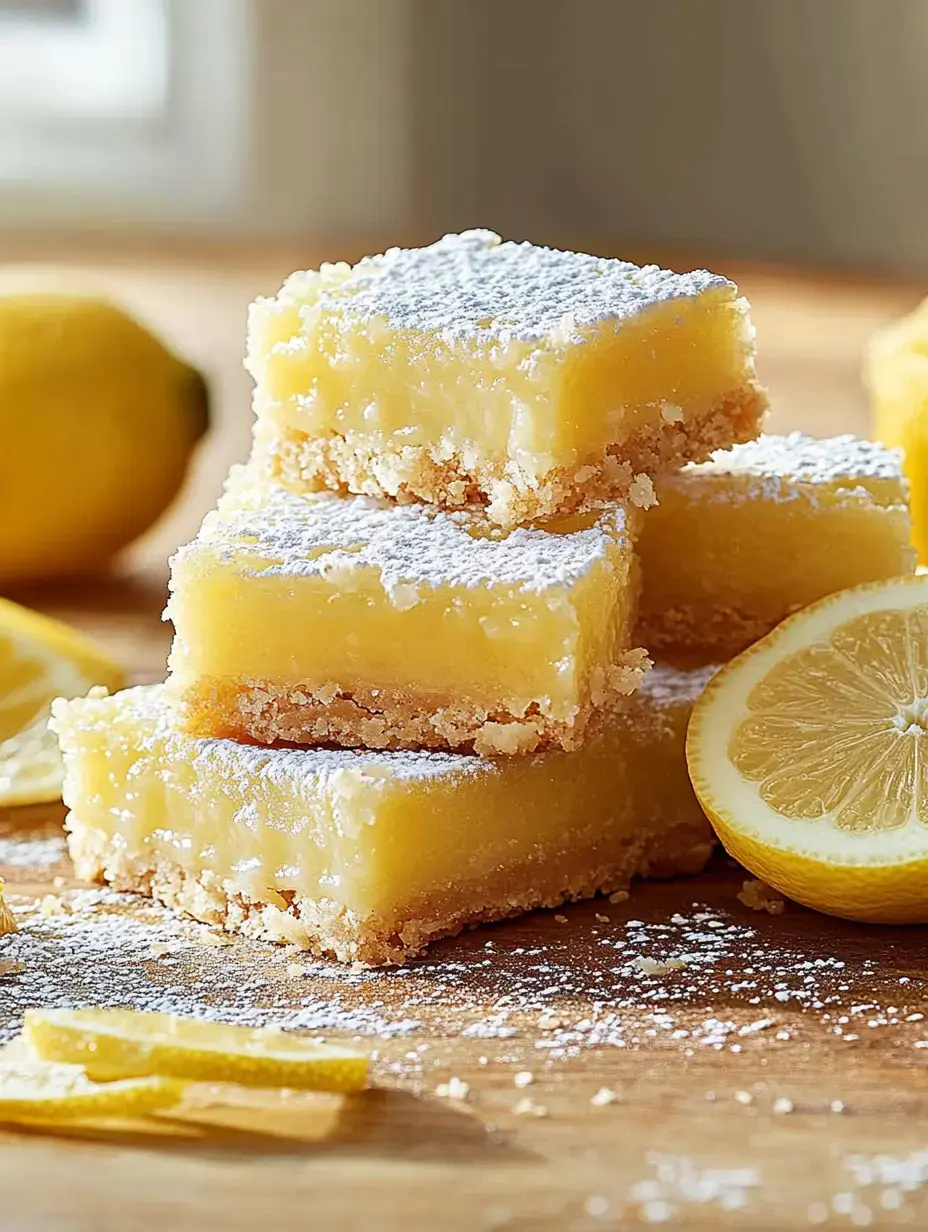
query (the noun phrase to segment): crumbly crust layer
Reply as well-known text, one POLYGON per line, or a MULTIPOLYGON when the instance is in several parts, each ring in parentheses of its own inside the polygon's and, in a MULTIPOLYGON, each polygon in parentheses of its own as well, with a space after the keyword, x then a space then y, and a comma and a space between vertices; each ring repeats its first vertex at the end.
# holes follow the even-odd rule
POLYGON ((663 877, 700 872, 712 852, 712 834, 704 820, 674 826, 655 834, 638 834, 619 849, 588 849, 559 855, 557 859, 500 869, 478 882, 445 887, 418 901, 398 904, 394 912, 360 915, 327 898, 315 899, 269 890, 263 898, 254 897, 228 880, 208 871, 192 872, 159 855, 127 851, 123 841, 83 826, 71 816, 69 846, 79 879, 109 883, 117 889, 141 893, 203 921, 244 937, 296 945, 325 957, 374 965, 402 963, 439 938, 455 935, 466 928, 624 888, 636 876, 663 877))
POLYGON ((654 654, 663 651, 693 651, 703 655, 710 652, 716 661, 723 661, 741 652, 772 630, 777 624, 803 605, 793 603, 775 614, 750 612, 726 606, 708 608, 682 605, 653 612, 639 614, 634 636, 646 644, 654 654))
POLYGON ((687 407, 682 421, 645 427, 605 452, 600 460, 577 467, 556 467, 537 480, 512 462, 503 463, 435 446, 385 447, 381 439, 369 435, 313 437, 291 427, 278 427, 259 417, 254 454, 260 472, 294 491, 330 490, 392 498, 402 502, 422 501, 448 509, 481 506, 492 521, 507 527, 597 508, 610 501, 625 500, 644 508, 654 503, 652 479, 689 461, 704 461, 714 451, 753 439, 759 431, 768 400, 759 386, 751 381, 740 388, 687 407))
POLYGON ((557 748, 569 751, 580 747, 589 729, 602 716, 614 712, 641 683, 650 664, 646 650, 632 649, 597 678, 591 700, 570 723, 545 716, 535 704, 520 714, 502 707, 492 711, 459 701, 438 703, 384 689, 342 690, 334 683, 321 688, 283 686, 270 681, 201 679, 177 692, 179 728, 190 734, 270 744, 281 741, 298 744, 327 744, 376 749, 443 749, 492 756, 532 753, 557 748))

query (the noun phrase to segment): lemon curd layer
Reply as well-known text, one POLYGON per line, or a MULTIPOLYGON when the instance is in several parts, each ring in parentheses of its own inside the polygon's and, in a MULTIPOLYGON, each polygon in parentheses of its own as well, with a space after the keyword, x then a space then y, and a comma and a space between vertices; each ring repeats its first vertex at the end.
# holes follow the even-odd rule
POLYGON ((912 572, 915 566, 907 492, 899 452, 849 436, 818 440, 795 432, 787 436, 765 436, 716 455, 704 464, 690 466, 660 482, 658 506, 647 513, 637 545, 644 579, 637 636, 650 648, 674 647, 713 648, 724 656, 742 650, 796 609, 850 586, 912 572))
POLYGON ((711 669, 687 673, 661 667, 652 673, 625 713, 615 716, 579 750, 497 760, 447 753, 268 748, 225 740, 193 738, 177 732, 161 685, 55 704, 53 721, 63 749, 70 849, 79 876, 142 892, 233 932, 302 945, 346 961, 400 961, 432 940, 468 925, 623 887, 632 876, 698 871, 709 854, 711 833, 689 785, 684 758, 685 723, 711 669))
POLYGON ((621 506, 561 523, 559 531, 522 528, 506 533, 473 516, 361 497, 343 498, 328 492, 303 498, 239 472, 195 539, 172 562, 169 614, 177 630, 170 660, 172 694, 183 703, 184 726, 191 734, 382 748, 458 748, 490 754, 576 746, 593 717, 612 708, 637 686, 648 662, 646 653, 629 645, 637 598, 637 576, 627 514, 621 506))
POLYGON ((276 297, 260 299, 250 308, 247 365, 256 382, 257 452, 267 473, 297 490, 325 487, 457 507, 470 503, 486 505, 490 518, 506 526, 572 511, 627 495, 644 507, 651 502, 653 475, 755 435, 766 403, 755 382, 752 325, 734 283, 704 270, 681 274, 650 266, 510 242, 478 229, 446 237, 427 248, 389 251, 351 266, 341 263, 290 275, 276 297))

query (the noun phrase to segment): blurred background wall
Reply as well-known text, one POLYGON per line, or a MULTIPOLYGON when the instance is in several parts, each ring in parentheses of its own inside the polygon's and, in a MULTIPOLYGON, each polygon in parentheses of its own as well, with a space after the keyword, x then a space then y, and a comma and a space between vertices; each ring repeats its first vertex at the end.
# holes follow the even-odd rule
POLYGON ((0 0, 0 223, 10 231, 41 227, 278 239, 374 235, 409 239, 476 224, 557 243, 684 246, 698 251, 919 274, 928 270, 928 0, 0 0))

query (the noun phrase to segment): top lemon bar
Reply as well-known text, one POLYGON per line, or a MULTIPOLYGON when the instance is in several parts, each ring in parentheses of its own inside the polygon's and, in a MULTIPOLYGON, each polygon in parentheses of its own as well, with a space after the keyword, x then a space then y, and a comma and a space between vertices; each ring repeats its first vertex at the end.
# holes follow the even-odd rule
POLYGON ((420 249, 393 249, 350 266, 344 262, 290 275, 276 297, 257 300, 250 309, 246 365, 255 379, 256 455, 266 475, 297 491, 325 488, 454 507, 484 506, 491 520, 508 527, 622 498, 645 508, 654 502, 652 477, 756 435, 767 402, 755 379, 753 332, 746 303, 734 283, 704 270, 686 273, 502 240, 489 230, 471 230, 420 249))

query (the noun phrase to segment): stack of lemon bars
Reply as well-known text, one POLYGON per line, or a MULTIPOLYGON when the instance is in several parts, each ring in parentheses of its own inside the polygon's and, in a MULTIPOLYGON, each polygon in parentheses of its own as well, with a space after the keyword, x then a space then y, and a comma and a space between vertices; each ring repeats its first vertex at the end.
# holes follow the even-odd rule
POLYGON ((690 710, 713 669, 799 607, 842 587, 914 570, 906 492, 897 454, 854 438, 758 437, 766 401, 755 379, 752 324, 734 283, 702 270, 686 274, 512 242, 475 230, 431 245, 291 275, 275 298, 259 300, 250 311, 247 365, 255 380, 256 444, 194 540, 174 556, 168 612, 176 631, 167 683, 54 704, 54 721, 64 752, 71 852, 79 875, 150 895, 231 932, 296 944, 344 961, 397 962, 464 927, 627 887, 631 878, 697 872, 709 856, 713 837, 687 780, 683 739, 690 710))

